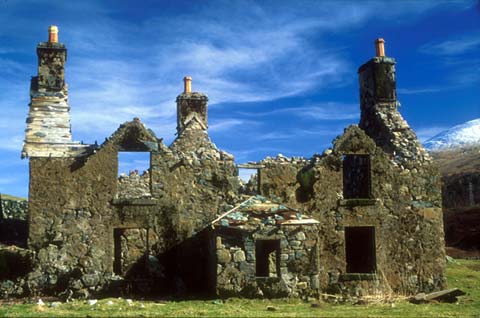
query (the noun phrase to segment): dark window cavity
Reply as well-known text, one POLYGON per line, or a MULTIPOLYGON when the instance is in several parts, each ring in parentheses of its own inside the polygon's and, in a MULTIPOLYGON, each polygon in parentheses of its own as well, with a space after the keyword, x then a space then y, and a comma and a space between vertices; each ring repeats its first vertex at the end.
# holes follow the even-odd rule
POLYGON ((371 178, 370 155, 345 155, 343 161, 343 193, 345 199, 366 199, 371 198, 371 178))
POLYGON ((346 261, 347 265, 346 269, 347 273, 374 273, 376 270, 376 259, 375 236, 375 228, 367 226, 365 227, 345 227, 345 241, 346 261))
POLYGON ((256 240, 256 277, 280 277, 280 240, 256 240))

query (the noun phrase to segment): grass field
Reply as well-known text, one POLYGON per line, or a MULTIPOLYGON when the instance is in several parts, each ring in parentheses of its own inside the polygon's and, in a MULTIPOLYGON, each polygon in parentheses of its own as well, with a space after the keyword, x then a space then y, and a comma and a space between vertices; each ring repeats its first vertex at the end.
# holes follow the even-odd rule
POLYGON ((18 197, 6 194, 0 194, 2 199, 5 200, 21 201, 25 201, 28 199, 24 198, 18 197))
POLYGON ((257 317, 261 316, 278 317, 480 317, 480 260, 458 260, 448 264, 447 275, 449 287, 458 287, 468 294, 460 297, 457 304, 435 303, 417 305, 401 300, 391 303, 369 303, 362 305, 336 305, 321 303, 313 308, 311 303, 290 299, 262 300, 231 299, 224 301, 171 301, 167 302, 139 301, 135 300, 131 302, 124 299, 109 298, 100 300, 92 306, 86 301, 76 301, 68 303, 50 303, 46 302, 44 306, 39 306, 34 303, 28 304, 2 304, 0 308, 0 317, 163 317, 167 316, 172 317, 198 316, 211 317, 223 316, 228 317, 257 317))

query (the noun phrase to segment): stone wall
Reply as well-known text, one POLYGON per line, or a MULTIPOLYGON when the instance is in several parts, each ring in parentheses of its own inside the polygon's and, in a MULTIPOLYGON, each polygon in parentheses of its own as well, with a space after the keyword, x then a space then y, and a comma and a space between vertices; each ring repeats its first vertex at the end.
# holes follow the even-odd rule
POLYGON ((210 140, 207 133, 197 127, 186 127, 169 148, 161 148, 158 154, 152 156, 152 193, 154 197, 161 197, 164 201, 169 202, 172 207, 170 212, 177 236, 175 240, 179 242, 190 237, 200 230, 220 213, 225 205, 232 204, 235 199, 239 184, 236 168, 231 155, 218 149, 210 140))
POLYGON ((312 163, 299 173, 299 180, 303 180, 302 188, 312 188, 313 197, 303 204, 303 209, 320 221, 320 274, 320 285, 322 289, 350 294, 394 292, 404 294, 411 294, 421 291, 428 291, 445 287, 444 275, 445 263, 440 187, 440 178, 434 165, 420 162, 416 168, 407 169, 400 166, 358 127, 352 126, 335 140, 333 149, 320 157, 313 158, 312 163), (345 238, 345 227, 358 227, 361 226, 373 226, 375 230, 376 275, 353 277, 347 273, 345 238), (342 157, 346 154, 369 154, 371 162, 371 198, 343 199, 343 162, 342 157), (301 176, 308 173, 308 177, 301 176))
POLYGON ((151 181, 149 170, 145 171, 140 175, 138 171, 132 171, 127 175, 121 175, 118 179, 118 186, 116 196, 118 198, 128 199, 141 198, 151 197, 151 191, 150 187, 151 181))
POLYGON ((279 297, 294 297, 318 295, 319 291, 318 252, 318 229, 316 225, 306 226, 266 226, 252 233, 227 233, 220 230, 216 233, 217 263, 217 294, 221 297, 241 296, 248 297, 264 297, 268 298, 279 297), (279 240, 278 259, 270 259, 270 277, 260 277, 256 271, 256 243, 262 240, 279 240))
POLYGON ((140 263, 148 253, 148 260, 156 258, 156 263, 183 241, 192 237, 214 218, 223 204, 227 204, 235 195, 236 170, 231 156, 218 150, 203 130, 186 129, 169 148, 168 148, 137 120, 123 124, 104 144, 86 157, 66 158, 30 158, 30 222, 35 222, 35 226, 30 227, 29 247, 37 252, 34 270, 29 276, 29 289, 33 292, 51 293, 68 292, 67 296, 82 297, 107 290, 112 279, 120 283, 119 279, 128 279, 122 284, 129 284, 129 270, 121 270, 122 276, 115 278, 115 266, 118 257, 122 257, 124 269, 136 263, 135 257, 140 263), (117 155, 118 151, 151 151, 150 173, 141 176, 134 174, 117 178, 118 164, 117 155), (137 233, 149 232, 150 242, 130 249, 120 243, 116 244, 123 247, 124 253, 115 254, 115 233, 122 230, 137 233))
POLYGON ((298 207, 298 201, 301 201, 304 194, 299 192, 299 186, 297 180, 297 172, 308 163, 308 160, 298 157, 288 158, 282 155, 278 155, 277 157, 273 158, 268 157, 258 163, 265 167, 259 170, 260 182, 260 193, 265 196, 273 198, 281 198, 281 201, 292 207, 298 207))
POLYGON ((1 198, 0 205, 1 203, 0 214, 0 221, 3 219, 7 219, 26 220, 28 212, 28 201, 24 200, 13 200, 9 199, 1 198))

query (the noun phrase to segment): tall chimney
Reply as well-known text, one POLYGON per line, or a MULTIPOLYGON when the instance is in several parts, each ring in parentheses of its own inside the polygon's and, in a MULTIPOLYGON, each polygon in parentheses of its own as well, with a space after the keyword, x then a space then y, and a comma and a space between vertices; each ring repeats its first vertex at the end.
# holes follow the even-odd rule
POLYGON ((197 92, 192 92, 192 86, 191 88, 192 78, 189 76, 185 76, 183 80, 184 82, 184 91, 176 98, 177 106, 177 134, 181 134, 186 128, 195 129, 200 129, 206 131, 208 126, 207 112, 208 104, 208 97, 204 94, 197 92))
POLYGON ((38 88, 49 90, 58 91, 62 90, 64 86, 64 67, 66 60, 66 49, 64 44, 58 42, 58 28, 53 25, 48 28, 49 34, 48 42, 42 42, 37 45, 38 67, 38 88))
POLYGON ((72 142, 67 85, 64 78, 64 70, 67 54, 66 49, 64 44, 58 42, 58 27, 51 25, 48 30, 49 35, 47 42, 40 42, 37 47, 38 65, 38 76, 32 77, 30 91, 30 107, 27 122, 25 141, 22 153, 22 157, 64 157, 69 155, 67 148, 72 142))
POLYGON ((376 56, 361 66, 358 71, 359 75, 360 97, 361 110, 363 111, 372 107, 387 103, 393 102, 392 105, 396 105, 396 89, 395 66, 395 59, 385 56, 384 39, 379 38, 375 40, 376 56))

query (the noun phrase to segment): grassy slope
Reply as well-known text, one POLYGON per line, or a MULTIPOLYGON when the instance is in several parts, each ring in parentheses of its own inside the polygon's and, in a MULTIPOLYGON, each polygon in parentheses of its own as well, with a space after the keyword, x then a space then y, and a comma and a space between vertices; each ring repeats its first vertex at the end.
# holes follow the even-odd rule
POLYGON ((225 302, 216 304, 212 301, 188 301, 159 303, 134 301, 130 307, 124 299, 102 299, 93 307, 82 301, 61 304, 58 308, 42 307, 38 307, 34 304, 1 305, 0 310, 0 317, 121 317, 154 317, 177 316, 210 316, 253 317, 264 316, 287 317, 425 317, 451 317, 455 316, 468 317, 479 317, 480 311, 480 260, 459 260, 448 265, 447 276, 450 287, 458 287, 468 294, 459 298, 458 304, 446 304, 436 303, 420 305, 411 304, 405 301, 399 301, 393 304, 343 305, 320 304, 320 308, 312 308, 311 304, 297 300, 284 299, 276 300, 257 300, 231 299, 225 302), (267 311, 267 306, 274 306, 277 311, 267 311), (114 305, 107 305, 108 301, 112 301, 114 305))
POLYGON ((6 200, 21 201, 25 201, 28 199, 24 198, 18 197, 6 194, 1 193, 1 196, 2 200, 6 200))
POLYGON ((443 151, 430 153, 439 167, 441 171, 443 176, 462 175, 462 174, 477 173, 480 171, 480 146, 469 147, 456 149, 451 149, 443 151))

